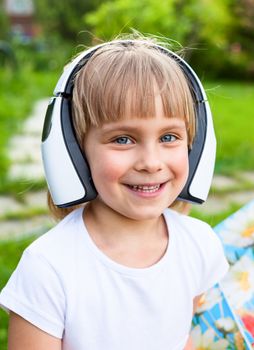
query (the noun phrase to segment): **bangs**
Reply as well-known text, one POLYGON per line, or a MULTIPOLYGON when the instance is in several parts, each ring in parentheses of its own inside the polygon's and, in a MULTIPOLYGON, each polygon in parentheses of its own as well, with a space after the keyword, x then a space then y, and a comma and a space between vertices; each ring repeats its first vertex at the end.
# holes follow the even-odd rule
POLYGON ((108 122, 112 122, 128 118, 153 118, 155 115, 155 100, 156 96, 160 95, 162 102, 165 116, 180 118, 185 120, 190 142, 191 143, 194 135, 195 125, 195 113, 193 100, 188 83, 181 69, 175 60, 164 54, 156 48, 149 46, 144 46, 144 42, 142 46, 132 46, 128 47, 120 44, 108 45, 100 49, 99 48, 78 73, 75 79, 73 96, 74 112, 74 124, 79 126, 85 123, 85 130, 91 126, 99 126, 108 122), (79 121, 75 121, 78 117, 79 121))

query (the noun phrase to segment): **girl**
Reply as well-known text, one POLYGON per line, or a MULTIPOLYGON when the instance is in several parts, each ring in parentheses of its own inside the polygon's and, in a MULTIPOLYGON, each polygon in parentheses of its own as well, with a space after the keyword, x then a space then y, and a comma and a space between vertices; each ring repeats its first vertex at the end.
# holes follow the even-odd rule
MULTIPOLYGON (((75 77, 73 91, 64 94, 72 108, 72 118, 79 145, 86 157, 96 193, 86 206, 59 208, 49 199, 51 211, 62 221, 27 248, 18 266, 0 296, 1 305, 10 311, 9 350, 61 350, 120 350, 183 350, 187 343, 193 312, 201 294, 220 280, 228 269, 220 242, 208 225, 171 209, 186 183, 189 171, 189 152, 195 136, 195 105, 189 83, 179 63, 157 47, 151 40, 135 39, 110 42, 97 48, 78 68, 75 77)), ((67 191, 69 183, 64 183, 66 169, 62 168, 63 177, 59 177, 64 195, 67 191)), ((43 138, 47 138, 52 126, 47 120, 43 138)), ((50 188, 52 194, 55 188, 50 188)))

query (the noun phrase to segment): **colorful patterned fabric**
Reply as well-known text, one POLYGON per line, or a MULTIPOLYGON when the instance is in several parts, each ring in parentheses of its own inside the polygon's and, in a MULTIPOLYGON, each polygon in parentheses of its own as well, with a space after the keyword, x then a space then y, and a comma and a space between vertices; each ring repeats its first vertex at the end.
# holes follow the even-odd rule
POLYGON ((210 290, 205 294, 193 319, 191 332, 195 349, 200 350, 254 350, 254 200, 222 222, 214 228, 224 246, 226 256, 230 265, 230 268, 228 273, 221 283, 210 290))

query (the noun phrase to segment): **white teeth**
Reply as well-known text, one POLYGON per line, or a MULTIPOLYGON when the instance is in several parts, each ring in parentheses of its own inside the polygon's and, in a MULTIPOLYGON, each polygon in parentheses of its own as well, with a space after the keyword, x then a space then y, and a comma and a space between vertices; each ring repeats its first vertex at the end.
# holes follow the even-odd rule
POLYGON ((160 184, 151 186, 143 185, 130 185, 129 187, 136 191, 141 192, 149 192, 149 193, 157 191, 160 187, 160 184))

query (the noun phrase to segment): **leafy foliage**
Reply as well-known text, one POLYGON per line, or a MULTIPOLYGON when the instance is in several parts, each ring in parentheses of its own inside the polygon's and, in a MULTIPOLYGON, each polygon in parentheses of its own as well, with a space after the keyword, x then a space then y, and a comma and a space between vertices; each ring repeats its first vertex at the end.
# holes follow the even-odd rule
POLYGON ((0 34, 0 39, 5 39, 6 36, 8 31, 9 22, 6 14, 3 8, 4 8, 4 0, 0 0, 0 29, 1 27, 0 34))
POLYGON ((197 45, 197 41, 204 39, 205 41, 217 44, 223 44, 226 39, 226 34, 232 20, 230 15, 227 11, 227 1, 213 0, 203 0, 199 1, 193 0, 188 1, 166 0, 159 2, 155 0, 141 0, 137 2, 132 0, 112 0, 103 3, 94 11, 85 15, 84 19, 87 24, 91 25, 96 35, 103 38, 109 39, 121 32, 130 31, 131 26, 143 33, 164 34, 162 35, 181 42, 185 46, 197 45))
POLYGON ((199 73, 206 72, 211 76, 217 77, 249 78, 254 77, 253 56, 253 41, 254 5, 253 1, 245 0, 236 1, 232 0, 163 0, 159 2, 155 0, 142 0, 138 1, 130 0, 110 0, 104 2, 93 11, 84 15, 84 23, 91 27, 96 36, 104 40, 111 39, 120 33, 129 33, 132 27, 143 33, 149 33, 170 38, 181 43, 184 47, 191 48, 187 52, 187 56, 193 66, 199 73))
MULTIPOLYGON (((37 19, 40 21, 43 26, 45 33, 50 35, 54 35, 59 37, 66 41, 72 41, 76 42, 78 34, 82 31, 89 29, 90 28, 85 27, 82 19, 82 15, 87 12, 93 10, 100 4, 101 0, 88 0, 84 1, 74 0, 64 0, 60 1, 56 0, 37 0, 35 3, 37 15, 37 19)), ((88 33, 83 37, 83 41, 87 41, 88 33)))

